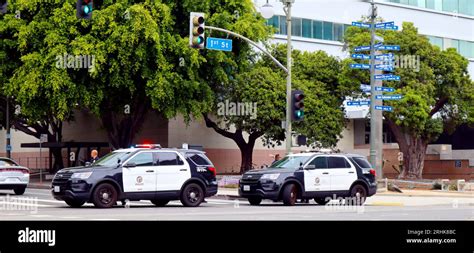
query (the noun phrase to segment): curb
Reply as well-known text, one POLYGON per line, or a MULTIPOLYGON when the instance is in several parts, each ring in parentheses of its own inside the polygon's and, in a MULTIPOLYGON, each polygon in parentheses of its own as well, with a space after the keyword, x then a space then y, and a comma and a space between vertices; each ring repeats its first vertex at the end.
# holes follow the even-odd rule
POLYGON ((33 183, 29 183, 27 187, 27 188, 34 189, 51 189, 51 185, 49 184, 45 184, 33 183))
POLYGON ((376 201, 378 202, 373 202, 369 204, 369 203, 366 205, 371 206, 404 206, 404 203, 400 202, 386 202, 376 201))

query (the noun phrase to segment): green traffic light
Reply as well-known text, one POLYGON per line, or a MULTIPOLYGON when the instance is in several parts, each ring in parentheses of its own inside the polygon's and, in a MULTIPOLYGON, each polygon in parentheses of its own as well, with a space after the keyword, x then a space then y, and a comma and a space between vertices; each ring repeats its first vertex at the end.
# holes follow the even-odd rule
POLYGON ((86 15, 89 14, 90 10, 90 8, 87 4, 85 7, 84 5, 84 12, 86 15))
POLYGON ((296 111, 295 114, 297 119, 301 119, 304 115, 304 112, 300 110, 296 111))

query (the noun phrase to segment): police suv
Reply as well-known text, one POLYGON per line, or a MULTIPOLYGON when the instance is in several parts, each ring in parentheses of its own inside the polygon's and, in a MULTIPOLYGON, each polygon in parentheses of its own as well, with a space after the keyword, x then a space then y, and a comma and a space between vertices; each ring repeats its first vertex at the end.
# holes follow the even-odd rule
POLYGON ((363 156, 351 154, 305 153, 288 155, 267 169, 250 171, 244 174, 239 182, 239 195, 247 199, 251 205, 259 205, 263 199, 270 199, 274 201, 282 201, 286 205, 294 205, 298 199, 305 200, 314 199, 318 204, 325 205, 332 199, 337 198, 345 198, 353 201, 349 204, 354 204, 358 205, 363 204, 366 198, 375 194, 377 187, 375 173, 370 164, 363 156))
POLYGON ((163 206, 172 200, 180 200, 183 205, 189 207, 199 206, 205 198, 215 195, 217 191, 216 170, 203 151, 187 149, 163 149, 155 145, 150 145, 127 149, 121 149, 108 154, 91 165, 80 167, 68 168, 58 171, 52 182, 52 193, 55 199, 64 200, 70 207, 79 207, 89 201, 97 207, 104 208, 110 208, 118 201, 128 201, 149 200, 157 206, 163 206))

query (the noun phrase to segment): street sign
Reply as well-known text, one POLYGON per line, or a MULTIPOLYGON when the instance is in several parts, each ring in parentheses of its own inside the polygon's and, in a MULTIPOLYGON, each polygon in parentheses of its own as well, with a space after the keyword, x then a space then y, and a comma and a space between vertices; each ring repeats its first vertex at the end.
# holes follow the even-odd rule
POLYGON ((384 39, 381 37, 377 35, 374 35, 375 40, 382 42, 384 42, 384 39))
POLYGON ((391 106, 375 106, 376 111, 377 110, 388 111, 390 112, 394 110, 393 109, 391 106))
POLYGON ((402 97, 402 95, 376 95, 376 99, 379 100, 400 100, 402 97))
POLYGON ((396 90, 393 88, 389 87, 375 86, 375 91, 391 92, 393 92, 396 90))
POLYGON ((43 143, 48 141, 48 135, 46 134, 41 134, 40 137, 40 142, 43 143))
POLYGON ((359 106, 370 105, 370 101, 366 100, 368 101, 349 101, 347 102, 347 106, 359 106))
POLYGON ((370 28, 371 26, 371 24, 369 24, 358 22, 352 22, 352 26, 354 26, 362 28, 370 28))
POLYGON ((394 26, 394 21, 390 21, 392 22, 387 22, 379 23, 375 24, 375 27, 378 28, 383 28, 389 26, 394 26))
POLYGON ((208 37, 206 43, 206 47, 207 49, 223 51, 232 51, 232 40, 228 39, 224 39, 208 37))
POLYGON ((350 64, 350 66, 349 64, 350 68, 359 69, 370 69, 370 65, 368 64, 350 64))
POLYGON ((400 81, 400 76, 389 74, 384 74, 382 75, 376 75, 374 76, 376 80, 380 80, 395 81, 400 81))
POLYGON ((371 58, 370 55, 360 54, 351 54, 351 58, 355 59, 359 59, 368 60, 371 58))
POLYGON ((364 51, 370 51, 371 47, 369 46, 359 46, 354 49, 355 52, 364 51))
POLYGON ((386 54, 377 55, 375 56, 375 60, 383 61, 390 60, 394 59, 394 54, 390 53, 386 54))
POLYGON ((12 151, 12 146, 8 144, 6 146, 6 151, 12 151))
POLYGON ((360 90, 364 92, 371 92, 371 86, 366 84, 360 84, 360 90))
POLYGON ((400 46, 398 45, 379 45, 381 46, 376 46, 376 49, 379 50, 389 50, 398 51, 400 50, 400 46))
POLYGON ((394 71, 394 67, 392 65, 388 65, 384 64, 386 65, 375 65, 375 69, 379 70, 388 71, 394 71))

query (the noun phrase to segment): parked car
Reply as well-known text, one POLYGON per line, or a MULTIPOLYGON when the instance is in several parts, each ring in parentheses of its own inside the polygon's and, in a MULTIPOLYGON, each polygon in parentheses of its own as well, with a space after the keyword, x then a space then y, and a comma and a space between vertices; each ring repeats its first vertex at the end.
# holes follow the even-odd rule
POLYGON ((115 205, 117 201, 129 201, 149 200, 157 206, 165 206, 170 200, 180 200, 183 205, 189 207, 198 207, 206 198, 217 194, 216 170, 203 151, 188 149, 174 149, 162 148, 151 145, 145 147, 141 146, 133 148, 117 150, 103 157, 89 166, 61 169, 55 176, 52 183, 52 194, 55 199, 62 200, 72 207, 79 207, 88 202, 93 203, 96 207, 109 208, 115 205))
POLYGON ((23 195, 29 182, 30 172, 28 168, 19 165, 18 163, 11 159, 3 157, 0 157, 0 189, 7 189, 14 190, 15 194, 19 195, 23 195))
POLYGON ((363 204, 366 198, 375 194, 377 187, 375 175, 375 171, 365 157, 353 154, 344 154, 336 153, 332 154, 322 153, 300 153, 290 155, 275 163, 269 169, 259 170, 253 170, 248 172, 243 175, 239 183, 239 195, 247 199, 251 205, 259 205, 263 199, 270 199, 274 201, 282 201, 286 205, 294 205, 298 199, 304 200, 313 199, 319 204, 324 205, 334 198, 347 198, 354 204, 359 205, 363 204))

